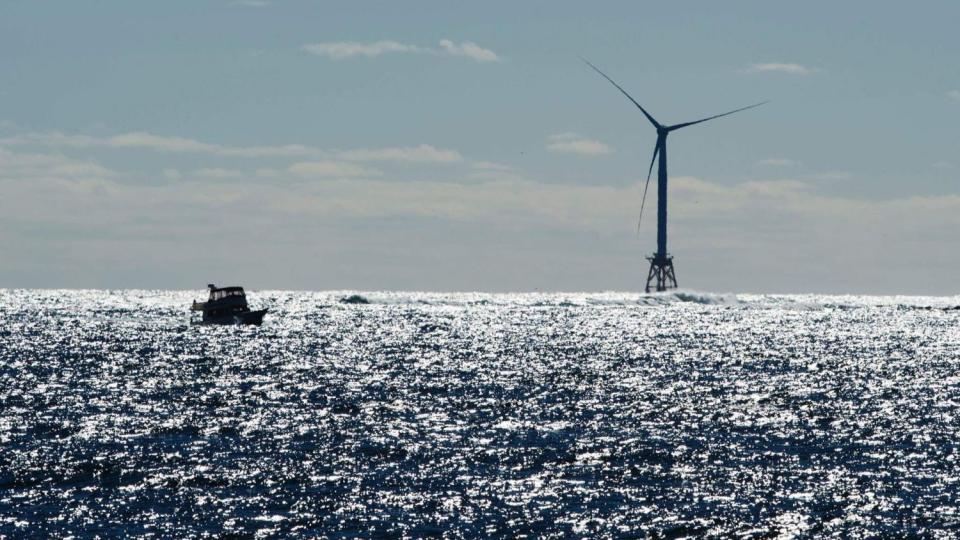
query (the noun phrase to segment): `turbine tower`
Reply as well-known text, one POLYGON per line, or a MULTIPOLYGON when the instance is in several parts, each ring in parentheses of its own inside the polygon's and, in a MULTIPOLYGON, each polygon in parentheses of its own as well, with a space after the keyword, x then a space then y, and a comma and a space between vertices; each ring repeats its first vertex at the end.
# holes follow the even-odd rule
MULTIPOLYGON (((654 163, 658 160, 657 251, 649 258, 650 264, 646 285, 646 292, 651 292, 651 283, 656 282, 655 290, 659 292, 678 287, 672 257, 667 251, 667 148, 666 144, 667 136, 672 131, 766 104, 766 101, 724 113, 693 121, 672 125, 663 125, 656 120, 620 86, 598 68, 584 58, 583 61, 612 84, 632 102, 636 105, 647 119, 657 129, 657 138, 644 189, 640 212, 641 218, 654 163)), ((638 220, 638 232, 640 224, 638 220)))

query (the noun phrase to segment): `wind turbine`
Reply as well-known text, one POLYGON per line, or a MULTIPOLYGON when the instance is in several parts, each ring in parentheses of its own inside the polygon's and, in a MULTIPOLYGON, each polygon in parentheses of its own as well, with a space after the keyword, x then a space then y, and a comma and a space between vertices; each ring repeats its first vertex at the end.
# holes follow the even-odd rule
POLYGON ((657 130, 657 139, 649 169, 641 203, 640 218, 641 218, 654 163, 659 157, 658 168, 658 195, 657 250, 652 257, 648 257, 650 265, 646 286, 646 292, 651 292, 651 283, 656 279, 656 288, 658 292, 677 287, 672 258, 667 251, 667 135, 673 131, 763 105, 766 101, 698 120, 672 125, 663 125, 656 120, 620 86, 593 64, 583 58, 586 64, 612 84, 634 104, 657 130))

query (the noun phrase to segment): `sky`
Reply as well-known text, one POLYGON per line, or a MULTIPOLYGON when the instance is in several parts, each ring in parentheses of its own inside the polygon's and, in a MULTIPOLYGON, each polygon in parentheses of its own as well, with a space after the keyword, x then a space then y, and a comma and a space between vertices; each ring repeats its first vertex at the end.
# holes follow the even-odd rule
POLYGON ((206 283, 239 284, 255 289, 489 291, 640 291, 655 247, 655 181, 638 232, 637 217, 656 133, 633 104, 580 60, 583 56, 601 68, 664 124, 693 120, 768 99, 770 104, 673 133, 669 142, 669 243, 680 287, 702 291, 756 293, 957 294, 960 263, 960 42, 955 35, 960 3, 925 1, 922 9, 904 2, 515 2, 238 0, 46 2, 0 1, 0 288, 202 289, 206 283))

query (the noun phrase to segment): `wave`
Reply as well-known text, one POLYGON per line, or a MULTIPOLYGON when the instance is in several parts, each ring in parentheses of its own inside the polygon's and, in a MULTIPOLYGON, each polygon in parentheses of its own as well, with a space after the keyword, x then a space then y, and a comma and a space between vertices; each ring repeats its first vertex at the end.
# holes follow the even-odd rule
POLYGON ((589 293, 451 293, 419 292, 365 292, 361 294, 332 293, 339 303, 350 304, 401 305, 471 306, 485 306, 569 307, 606 306, 655 306, 686 303, 704 305, 739 305, 743 303, 735 294, 720 294, 686 290, 680 290, 662 293, 635 293, 613 292, 589 293))
MULTIPOLYGON (((844 310, 866 308, 885 308, 911 310, 942 310, 949 311, 960 306, 960 297, 840 295, 793 294, 747 294, 719 293, 682 289, 674 291, 657 293, 616 292, 578 293, 550 293, 534 292, 512 293, 483 293, 391 292, 387 291, 363 292, 361 298, 374 305, 483 306, 554 307, 566 308, 616 306, 712 306, 749 309, 822 310, 844 310)), ((338 300, 352 293, 338 292, 331 295, 338 300)))

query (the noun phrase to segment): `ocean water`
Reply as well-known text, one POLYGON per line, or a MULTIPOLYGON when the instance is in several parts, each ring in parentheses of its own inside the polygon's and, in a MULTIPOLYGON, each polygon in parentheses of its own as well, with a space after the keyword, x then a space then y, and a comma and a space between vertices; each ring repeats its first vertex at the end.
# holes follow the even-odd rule
POLYGON ((960 298, 775 296, 677 294, 495 294, 361 293, 370 304, 342 304, 345 293, 252 292, 251 306, 271 308, 263 327, 190 327, 188 306, 201 292, 0 290, 0 538, 48 537, 510 537, 599 538, 655 537, 779 538, 960 537, 960 311, 949 310, 960 298))

